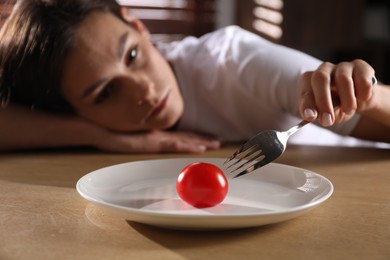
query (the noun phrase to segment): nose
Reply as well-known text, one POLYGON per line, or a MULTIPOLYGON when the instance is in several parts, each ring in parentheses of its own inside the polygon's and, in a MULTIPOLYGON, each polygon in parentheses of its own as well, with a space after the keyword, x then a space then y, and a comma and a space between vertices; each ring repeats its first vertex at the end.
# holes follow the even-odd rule
POLYGON ((128 76, 124 79, 123 84, 124 82, 125 91, 128 91, 128 94, 131 98, 137 105, 141 105, 145 103, 149 103, 153 104, 159 100, 154 100, 156 97, 155 93, 156 95, 155 83, 148 76, 143 74, 128 76))

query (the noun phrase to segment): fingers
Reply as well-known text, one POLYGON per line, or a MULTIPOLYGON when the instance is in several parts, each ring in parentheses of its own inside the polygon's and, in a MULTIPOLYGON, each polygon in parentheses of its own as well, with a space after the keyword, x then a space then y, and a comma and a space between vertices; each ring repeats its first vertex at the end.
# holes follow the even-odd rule
POLYGON ((330 86, 334 88, 334 94, 338 99, 340 104, 339 105, 342 111, 348 115, 352 114, 356 111, 357 105, 357 101, 355 95, 354 80, 352 76, 354 73, 354 69, 348 62, 344 62, 337 65, 337 67, 332 66, 332 70, 334 69, 333 73, 334 83, 330 86))
POLYGON ((318 117, 320 124, 326 127, 332 125, 336 122, 344 120, 355 113, 364 103, 369 101, 372 96, 373 90, 373 85, 376 81, 373 68, 365 62, 361 60, 355 60, 351 62, 344 62, 337 64, 326 62, 320 65, 317 70, 304 73, 300 78, 299 84, 301 93, 300 112, 303 118, 307 120, 312 121, 318 117))
POLYGON ((221 146, 221 141, 211 137, 190 132, 168 132, 168 138, 161 142, 160 151, 165 152, 177 152, 202 153, 208 150, 218 150, 221 146))
POLYGON ((167 142, 162 144, 160 148, 160 152, 169 152, 190 153, 202 153, 208 150, 215 150, 220 148, 220 143, 216 141, 214 142, 203 142, 201 143, 189 142, 182 140, 178 140, 180 141, 167 142))
POLYGON ((359 102, 364 102, 369 100, 372 96, 373 92, 373 88, 377 83, 377 81, 375 77, 375 73, 374 69, 365 62, 361 60, 356 60, 355 63, 356 65, 353 72, 353 77, 356 87, 356 97, 359 102))
POLYGON ((311 89, 311 80, 313 73, 311 70, 310 72, 306 72, 301 76, 299 84, 301 87, 301 99, 300 108, 301 114, 305 120, 311 121, 315 120, 318 116, 314 95, 312 90, 311 89))
POLYGON ((332 101, 330 88, 320 88, 317 86, 330 86, 330 77, 328 77, 326 72, 327 68, 324 65, 320 71, 312 72, 308 72, 304 74, 301 78, 300 82, 301 90, 301 99, 300 110, 302 115, 305 120, 312 121, 318 117, 321 125, 325 126, 329 126, 333 124, 334 118, 333 105, 332 101))
POLYGON ((159 153, 163 152, 192 153, 201 153, 207 150, 214 150, 219 149, 221 145, 221 141, 209 136, 197 134, 189 132, 178 132, 156 131, 158 130, 141 133, 130 133, 128 134, 105 131, 103 136, 97 139, 98 141, 96 145, 99 149, 110 152, 133 153, 159 153))

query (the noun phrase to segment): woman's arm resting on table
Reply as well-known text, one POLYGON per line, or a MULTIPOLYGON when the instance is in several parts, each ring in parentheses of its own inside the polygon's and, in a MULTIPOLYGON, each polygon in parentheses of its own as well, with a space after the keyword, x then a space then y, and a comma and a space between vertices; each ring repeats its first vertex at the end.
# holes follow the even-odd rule
POLYGON ((55 116, 51 114, 21 107, 12 104, 4 108, 0 109, 0 150, 4 151, 9 150, 29 149, 55 147, 78 146, 83 146, 90 145, 91 141, 88 135, 88 125, 86 122, 70 117, 55 116))
POLYGON ((220 143, 214 139, 206 136, 192 133, 156 131, 141 133, 119 133, 113 132, 84 120, 78 117, 60 116, 40 111, 32 110, 10 104, 7 108, 0 109, 0 151, 43 148, 60 147, 87 146, 92 146, 102 150, 110 152, 138 153, 173 152, 193 152, 198 153, 210 149, 219 149, 220 143))

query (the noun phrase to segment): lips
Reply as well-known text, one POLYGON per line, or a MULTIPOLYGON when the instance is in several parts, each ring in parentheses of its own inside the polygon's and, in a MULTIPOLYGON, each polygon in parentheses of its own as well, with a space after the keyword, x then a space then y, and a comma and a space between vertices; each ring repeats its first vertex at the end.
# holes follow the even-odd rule
POLYGON ((167 104, 168 98, 168 93, 159 103, 151 112, 148 117, 148 118, 152 118, 158 116, 165 108, 167 104))

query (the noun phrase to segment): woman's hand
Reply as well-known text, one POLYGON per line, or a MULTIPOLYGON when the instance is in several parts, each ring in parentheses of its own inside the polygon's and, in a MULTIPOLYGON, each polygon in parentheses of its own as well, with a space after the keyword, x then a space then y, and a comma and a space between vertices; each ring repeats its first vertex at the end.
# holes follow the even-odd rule
POLYGON ((363 111, 369 109, 373 106, 373 89, 376 82, 374 69, 363 60, 355 60, 351 62, 344 62, 337 64, 326 62, 320 65, 317 70, 304 73, 300 78, 299 84, 301 93, 300 112, 303 118, 307 120, 312 121, 318 117, 321 125, 325 127, 331 126, 335 123, 340 123, 347 120, 352 117, 354 113, 363 111))
POLYGON ((131 153, 158 153, 162 152, 189 153, 201 153, 207 150, 215 150, 220 148, 221 143, 220 141, 205 135, 197 134, 191 132, 165 131, 154 130, 154 131, 138 133, 119 133, 101 129, 102 130, 99 135, 95 136, 94 142, 96 147, 101 150, 112 152, 131 153))
POLYGON ((219 141, 208 136, 187 132, 174 132, 154 131, 142 133, 121 133, 113 132, 95 124, 85 120, 77 116, 63 116, 36 110, 32 110, 12 104, 5 108, 0 110, 0 151, 57 147, 93 146, 104 151, 112 152, 135 153, 180 152, 200 153, 212 149, 217 149, 221 146, 219 141))

